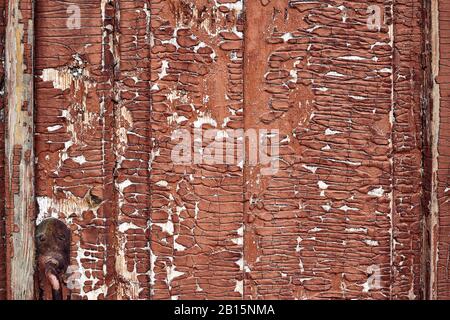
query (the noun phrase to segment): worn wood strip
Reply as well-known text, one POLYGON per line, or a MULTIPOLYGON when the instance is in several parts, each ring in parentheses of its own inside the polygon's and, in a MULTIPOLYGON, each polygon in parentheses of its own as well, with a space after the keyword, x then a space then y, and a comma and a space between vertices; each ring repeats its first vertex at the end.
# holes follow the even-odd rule
POLYGON ((4 137, 5 111, 5 72, 4 68, 5 48, 5 37, 6 21, 7 1, 1 0, 0 3, 0 300, 5 299, 6 297, 6 255, 5 232, 5 200, 4 159, 5 149, 4 151, 5 143, 4 137))
POLYGON ((431 298, 443 300, 450 299, 450 224, 450 124, 450 44, 449 40, 450 30, 450 2, 442 0, 433 0, 432 4, 433 38, 432 37, 433 51, 432 67, 435 84, 433 91, 433 107, 431 127, 432 137, 432 154, 433 164, 431 208, 432 212, 432 242, 432 258, 434 262, 432 267, 431 298))
POLYGON ((34 295, 33 280, 34 258, 34 223, 35 217, 34 206, 34 181, 33 102, 33 30, 34 26, 33 15, 33 0, 10 0, 8 8, 6 38, 6 56, 5 60, 7 103, 5 154, 6 205, 7 215, 6 227, 7 267, 7 296, 11 299, 33 299, 34 295))

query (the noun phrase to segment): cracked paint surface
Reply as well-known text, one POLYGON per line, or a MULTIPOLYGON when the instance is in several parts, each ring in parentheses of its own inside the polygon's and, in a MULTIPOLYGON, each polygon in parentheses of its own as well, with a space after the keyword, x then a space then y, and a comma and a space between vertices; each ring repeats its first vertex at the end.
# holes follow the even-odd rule
MULTIPOLYGON (((434 273, 437 297, 448 297, 448 184, 446 90, 448 86, 445 54, 437 80, 441 87, 439 111, 432 117, 434 149, 429 151, 423 139, 423 63, 422 0, 371 0, 382 12, 380 29, 369 29, 367 1, 227 0, 77 0, 82 19, 80 29, 66 28, 66 2, 36 1, 35 14, 35 149, 36 223, 49 216, 64 220, 72 231, 71 264, 80 274, 79 285, 71 291, 72 299, 417 299, 425 296, 424 220, 423 194, 427 196, 428 159, 422 164, 423 152, 434 156, 434 187, 430 191, 439 227, 433 230, 437 258, 434 273), (217 129, 216 136, 225 137, 227 129, 280 129, 279 156, 280 170, 270 177, 262 174, 264 167, 250 165, 248 160, 230 165, 206 164, 173 164, 170 154, 177 142, 171 136, 178 129, 217 129)), ((0 299, 9 283, 3 277, 8 254, 0 245, 0 299)), ((0 143, 3 139, 4 102, 2 89, 0 96, 0 143)), ((4 150, 0 147, 0 196, 3 192, 4 150)), ((0 237, 5 234, 4 211, 0 211, 0 237)), ((439 13, 450 10, 440 1, 439 13)), ((0 36, 6 23, 0 20, 0 36)), ((449 33, 444 22, 441 33, 449 33)))
POLYGON ((171 135, 174 129, 207 129, 217 128, 223 123, 223 128, 243 128, 243 69, 242 65, 243 43, 243 26, 242 1, 164 1, 151 3, 152 21, 152 90, 152 134, 154 146, 159 152, 152 162, 151 179, 151 234, 152 262, 151 274, 153 279, 152 296, 156 299, 237 299, 242 297, 242 263, 243 253, 242 238, 243 218, 243 171, 238 166, 214 165, 191 165, 185 166, 170 164, 170 157, 173 146, 171 135))

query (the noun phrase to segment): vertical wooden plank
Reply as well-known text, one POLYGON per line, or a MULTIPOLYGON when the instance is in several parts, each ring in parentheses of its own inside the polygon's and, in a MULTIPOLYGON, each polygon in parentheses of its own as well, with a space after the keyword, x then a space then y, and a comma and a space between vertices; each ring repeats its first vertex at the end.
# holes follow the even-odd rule
POLYGON ((172 151, 180 141, 171 135, 177 130, 187 133, 184 141, 191 140, 186 146, 201 158, 200 148, 208 146, 207 141, 194 138, 194 130, 218 129, 243 129, 243 67, 242 63, 243 45, 243 0, 227 0, 207 1, 203 0, 187 1, 151 0, 151 64, 151 90, 152 108, 151 121, 153 144, 151 170, 151 248, 152 252, 151 271, 152 297, 157 299, 238 299, 243 297, 243 215, 243 180, 242 163, 214 163, 209 165, 202 161, 193 162, 193 157, 184 164, 174 161, 172 151))
POLYGON ((113 150, 114 128, 114 67, 116 63, 114 34, 116 29, 115 20, 115 1, 106 1, 77 0, 72 3, 53 1, 40 1, 36 3, 36 92, 35 96, 36 106, 35 129, 37 169, 36 197, 38 205, 38 221, 51 216, 65 221, 72 231, 71 258, 71 269, 75 275, 72 290, 72 299, 115 299, 115 231, 116 214, 114 182, 115 155, 113 150))
POLYGON ((336 1, 332 2, 290 0, 282 1, 261 0, 246 2, 245 64, 245 128, 280 129, 280 171, 273 176, 261 177, 258 168, 247 168, 245 179, 247 190, 245 248, 245 267, 247 271, 244 297, 258 299, 276 298, 320 299, 335 298, 358 299, 417 298, 419 291, 420 227, 420 171, 421 147, 419 134, 420 108, 419 56, 421 43, 420 22, 420 1, 336 1))
POLYGON ((6 38, 6 56, 5 60, 6 78, 7 104, 5 156, 6 204, 7 216, 6 226, 7 242, 7 295, 9 299, 33 299, 34 295, 33 280, 34 258, 34 220, 35 216, 34 207, 34 172, 33 89, 33 41, 34 33, 33 6, 34 0, 10 0, 8 8, 6 38))
POLYGON ((434 301, 438 295, 438 261, 439 254, 438 250, 439 242, 439 205, 437 195, 437 173, 439 166, 439 155, 438 150, 440 119, 440 103, 441 99, 440 84, 436 81, 439 74, 440 64, 440 41, 439 0, 433 0, 428 4, 429 16, 429 51, 429 79, 430 84, 427 88, 429 97, 429 101, 426 106, 426 135, 425 146, 427 147, 425 157, 427 155, 425 171, 425 201, 427 201, 427 214, 425 222, 424 240, 427 247, 425 252, 425 256, 427 265, 426 280, 426 297, 434 301))
POLYGON ((5 231, 5 191, 4 168, 5 142, 4 138, 5 128, 5 72, 4 68, 5 50, 5 35, 6 23, 7 1, 1 0, 0 3, 0 300, 6 299, 6 254, 5 231))
POLYGON ((420 296, 421 250, 420 246, 422 234, 421 226, 423 210, 421 206, 422 188, 422 124, 421 95, 423 82, 421 57, 423 40, 423 24, 421 13, 423 9, 423 0, 408 0, 406 1, 393 1, 392 20, 393 65, 392 76, 392 133, 391 137, 392 149, 392 216, 391 285, 390 299, 416 299, 420 296))
POLYGON ((431 256, 432 265, 431 269, 430 298, 434 299, 445 300, 450 298, 450 273, 449 269, 450 261, 450 143, 450 46, 449 40, 450 36, 450 2, 442 0, 433 0, 431 4, 432 24, 432 75, 434 83, 432 94, 432 117, 430 125, 431 137, 432 161, 433 161, 431 187, 431 221, 430 228, 432 232, 431 241, 432 241, 431 256))
POLYGON ((115 92, 117 104, 115 111, 115 138, 114 149, 117 159, 114 170, 117 208, 117 224, 113 234, 117 239, 115 258, 115 270, 117 274, 117 299, 150 299, 150 255, 149 232, 150 204, 150 153, 151 142, 150 103, 150 0, 116 0, 116 7, 117 30, 116 35, 118 56, 115 73, 115 92))
POLYGON ((432 52, 434 39, 438 34, 433 32, 435 28, 433 25, 433 15, 432 10, 435 5, 432 5, 433 1, 424 2, 422 14, 423 23, 422 62, 423 71, 422 96, 422 142, 423 146, 422 155, 422 166, 423 170, 422 177, 422 218, 421 265, 421 291, 420 296, 424 299, 429 299, 431 295, 431 289, 433 281, 432 277, 435 273, 432 270, 435 264, 433 256, 435 255, 434 249, 435 243, 432 238, 432 226, 435 220, 432 214, 432 207, 431 203, 433 174, 432 139, 433 100, 434 80, 432 67, 435 54, 432 52))

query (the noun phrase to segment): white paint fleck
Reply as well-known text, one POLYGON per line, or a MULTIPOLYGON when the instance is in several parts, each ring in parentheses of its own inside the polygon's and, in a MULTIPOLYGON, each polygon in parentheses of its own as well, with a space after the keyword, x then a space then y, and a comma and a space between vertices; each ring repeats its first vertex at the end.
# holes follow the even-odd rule
POLYGON ((75 162, 81 165, 82 165, 87 162, 84 156, 85 155, 79 155, 81 156, 74 157, 71 159, 75 162))
POLYGON ((118 188, 119 192, 123 194, 125 188, 126 188, 131 185, 132 185, 132 182, 128 179, 126 180, 122 181, 124 182, 118 183, 116 184, 118 188))
POLYGON ((322 181, 318 181, 318 185, 320 189, 324 190, 328 189, 329 185, 322 181))
POLYGON ((379 186, 381 187, 372 190, 368 192, 368 195, 376 197, 382 197, 384 195, 385 191, 383 188, 384 187, 379 186))
POLYGON ((379 246, 379 242, 375 240, 364 240, 365 243, 370 246, 379 246))
POLYGON ((338 59, 350 61, 363 61, 368 59, 363 57, 357 56, 341 56, 343 57, 339 57, 338 59))
POLYGON ((161 80, 167 75, 168 75, 167 70, 169 67, 169 62, 167 60, 163 60, 162 62, 161 71, 158 75, 158 79, 161 80))
POLYGON ((241 294, 242 296, 243 294, 243 280, 238 280, 236 281, 236 285, 234 291, 235 292, 237 292, 241 294))
POLYGON ((51 126, 47 128, 48 133, 49 132, 53 132, 58 130, 64 127, 61 125, 53 125, 55 126, 51 126))
POLYGON ((352 233, 363 233, 367 234, 368 230, 367 228, 347 228, 346 227, 345 232, 352 233))
POLYGON ((333 130, 328 128, 325 130, 325 135, 333 135, 340 134, 343 132, 333 130))
POLYGON ((354 99, 357 100, 365 100, 368 98, 361 96, 350 95, 349 97, 354 99))
POLYGON ((185 116, 181 116, 177 114, 179 113, 175 113, 171 116, 167 117, 167 122, 170 126, 173 123, 182 124, 189 120, 185 116))
POLYGON ((310 171, 315 174, 318 168, 319 167, 313 166, 303 165, 302 167, 310 171))
POLYGON ((177 240, 179 236, 180 235, 175 235, 174 237, 174 241, 173 245, 175 250, 180 251, 182 251, 186 250, 186 247, 178 243, 177 240))
POLYGON ((174 233, 174 227, 173 223, 171 219, 171 217, 169 214, 169 219, 167 222, 163 223, 154 223, 154 225, 159 226, 162 230, 162 232, 164 232, 168 234, 169 235, 173 235, 174 233))
POLYGON ((282 38, 284 42, 286 42, 291 39, 293 39, 292 33, 286 33, 282 35, 281 38, 282 38))
POLYGON ((241 258, 236 261, 235 262, 239 267, 242 272, 244 269, 244 261, 242 256, 241 258))
POLYGON ((199 206, 199 202, 197 202, 199 201, 195 202, 195 206, 194 210, 195 216, 195 220, 197 220, 199 212, 200 212, 199 208, 198 204, 199 206))
POLYGON ((244 225, 242 225, 237 231, 238 237, 236 238, 231 239, 231 241, 237 245, 242 246, 243 244, 243 237, 244 229, 244 225))
POLYGON ((170 285, 174 279, 183 275, 185 274, 182 272, 177 271, 175 266, 173 265, 169 266, 171 267, 167 266, 166 269, 167 276, 166 280, 169 286, 171 286, 170 285))
POLYGON ((216 120, 213 119, 210 114, 201 112, 198 116, 197 120, 194 123, 194 127, 197 128, 201 128, 203 124, 208 124, 214 127, 217 127, 217 123, 216 120))
POLYGON ((142 229, 142 228, 132 223, 126 222, 122 223, 120 223, 118 229, 120 233, 124 233, 129 230, 138 230, 142 229))
POLYGON ((166 187, 168 186, 168 182, 164 180, 159 180, 161 181, 156 182, 156 186, 162 187, 166 187))
POLYGON ((344 205, 340 207, 339 210, 346 211, 344 212, 351 211, 359 211, 359 209, 357 208, 350 207, 346 205, 344 205))
POLYGON ((331 71, 327 73, 326 76, 333 77, 345 77, 345 75, 334 71, 331 71))
POLYGON ((378 73, 392 73, 392 68, 383 68, 376 71, 380 72, 378 73))
POLYGON ((359 162, 355 162, 347 160, 341 160, 329 158, 325 159, 333 162, 346 164, 354 166, 359 166, 363 163, 359 162))

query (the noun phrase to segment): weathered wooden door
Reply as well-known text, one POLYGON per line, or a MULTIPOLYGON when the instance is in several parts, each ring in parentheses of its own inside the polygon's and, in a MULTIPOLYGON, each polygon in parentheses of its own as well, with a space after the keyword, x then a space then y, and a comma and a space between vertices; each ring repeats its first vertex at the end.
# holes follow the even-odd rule
POLYGON ((448 58, 444 49, 449 30, 445 15, 450 9, 443 1, 432 1, 433 8, 420 0, 327 1, 273 0, 74 0, 70 2, 19 0, 2 0, 0 6, 4 16, 0 27, 5 95, 1 94, 1 142, 0 152, 1 204, 1 234, 6 236, 0 251, 0 297, 33 299, 34 225, 51 216, 66 222, 72 233, 70 278, 68 284, 73 299, 343 299, 447 297, 449 281, 445 268, 448 239, 445 235, 448 217, 448 138, 445 131, 449 114, 439 102, 448 98, 448 58), (236 153, 222 161, 205 161, 207 131, 211 140, 226 138, 219 150, 238 149, 247 143, 247 155, 266 138, 274 147, 266 164, 277 169, 269 172, 262 163, 236 153), (193 154, 179 163, 174 158, 174 151, 181 146, 193 154), (432 81, 438 74, 442 92, 432 81), (225 140, 237 132, 237 139, 225 140))

